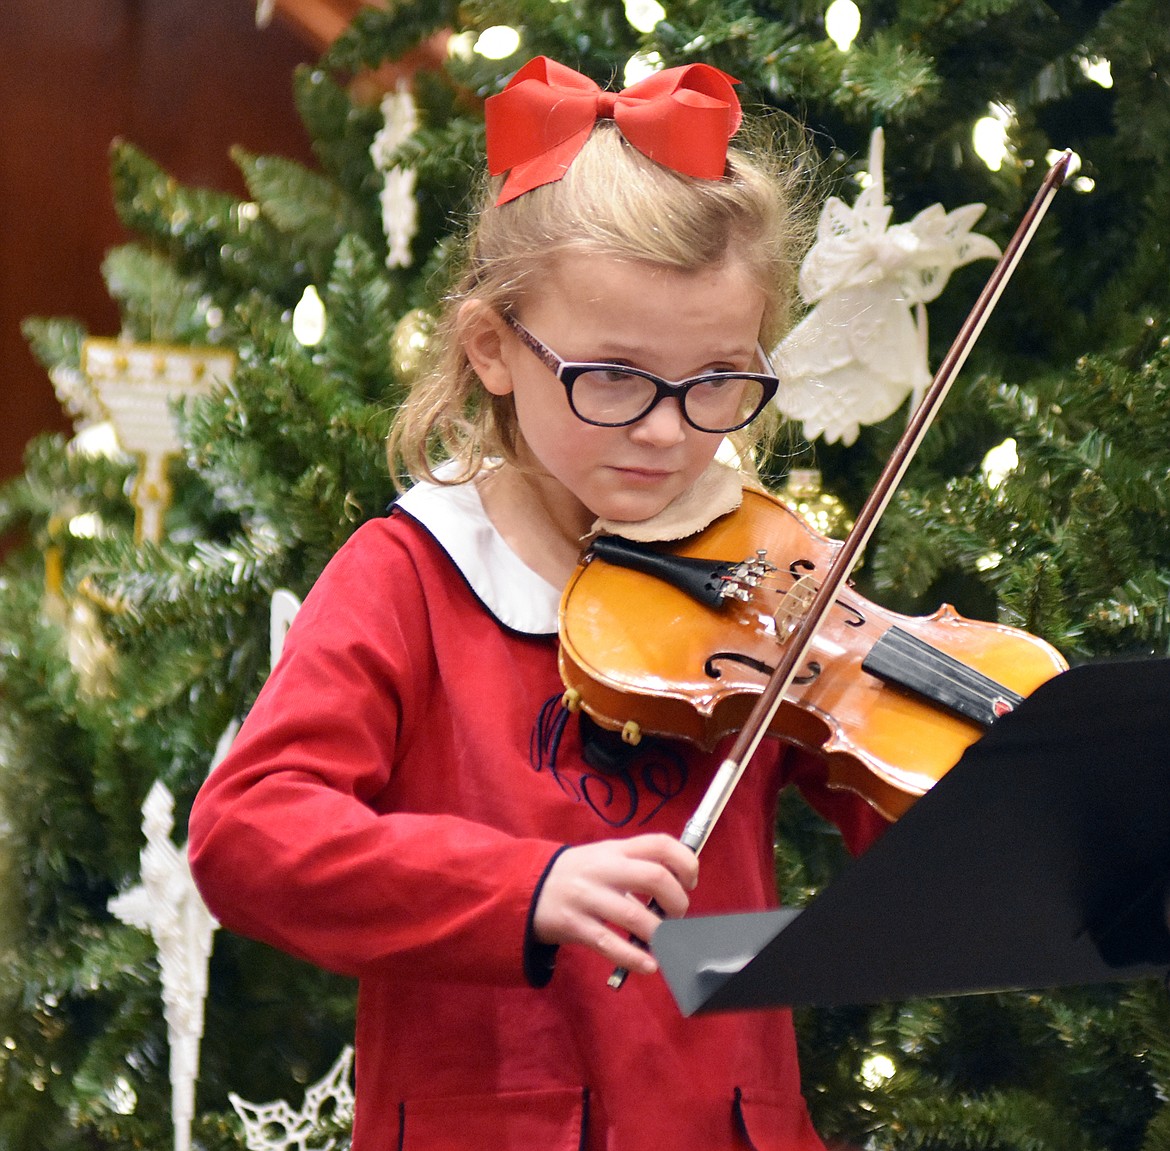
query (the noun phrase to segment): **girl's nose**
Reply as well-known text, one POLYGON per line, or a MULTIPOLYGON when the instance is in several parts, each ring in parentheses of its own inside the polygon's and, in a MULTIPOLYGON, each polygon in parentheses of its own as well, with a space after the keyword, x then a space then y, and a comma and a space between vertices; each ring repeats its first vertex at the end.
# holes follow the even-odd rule
POLYGON ((644 417, 631 426, 630 436, 635 441, 664 447, 676 445, 684 439, 687 425, 682 413, 680 398, 671 396, 663 399, 644 417))

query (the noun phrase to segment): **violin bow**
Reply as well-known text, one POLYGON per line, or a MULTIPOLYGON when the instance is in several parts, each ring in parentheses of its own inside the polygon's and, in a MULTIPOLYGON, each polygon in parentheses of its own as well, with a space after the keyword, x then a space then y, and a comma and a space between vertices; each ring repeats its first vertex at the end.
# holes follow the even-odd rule
MULTIPOLYGON (((1067 149, 1053 164, 948 351, 855 520, 854 525, 831 562, 811 602, 787 640, 782 656, 683 832, 680 842, 699 855, 758 747, 768 731, 821 624, 853 570, 971 350, 1067 174, 1073 153, 1067 149)), ((616 989, 624 983, 627 973, 620 967, 610 977, 607 984, 616 989)))

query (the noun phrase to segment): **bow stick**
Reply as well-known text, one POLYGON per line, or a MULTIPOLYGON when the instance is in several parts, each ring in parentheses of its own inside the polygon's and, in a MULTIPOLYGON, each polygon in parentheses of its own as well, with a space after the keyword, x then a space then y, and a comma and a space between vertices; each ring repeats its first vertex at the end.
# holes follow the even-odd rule
MULTIPOLYGON (((1072 152, 1067 150, 1055 161, 976 301, 855 520, 854 526, 831 562, 811 602, 790 636, 781 658, 681 836, 681 842, 697 854, 701 852, 757 748, 767 732, 841 586, 847 581, 975 342, 1067 174, 1072 152)), ((608 985, 616 989, 624 983, 629 971, 619 967, 609 976, 608 985)))

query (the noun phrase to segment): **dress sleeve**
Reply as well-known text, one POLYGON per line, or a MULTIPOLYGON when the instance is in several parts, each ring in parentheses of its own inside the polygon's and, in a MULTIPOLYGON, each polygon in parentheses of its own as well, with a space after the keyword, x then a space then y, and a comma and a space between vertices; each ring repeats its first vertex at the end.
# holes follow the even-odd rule
POLYGON ((850 853, 857 856, 876 841, 890 823, 867 802, 852 791, 828 787, 827 777, 828 772, 824 761, 809 752, 794 747, 789 750, 786 765, 789 781, 798 787, 806 800, 819 814, 837 826, 850 853))
POLYGON ((228 755, 200 789, 191 814, 189 848, 192 873, 212 913, 227 927, 346 975, 376 973, 478 982, 525 983, 525 934, 532 897, 559 843, 520 838, 458 815, 395 811, 388 798, 407 715, 424 715, 435 674, 428 641, 426 603, 409 551, 382 521, 359 530, 323 573, 293 622, 280 658, 228 755))

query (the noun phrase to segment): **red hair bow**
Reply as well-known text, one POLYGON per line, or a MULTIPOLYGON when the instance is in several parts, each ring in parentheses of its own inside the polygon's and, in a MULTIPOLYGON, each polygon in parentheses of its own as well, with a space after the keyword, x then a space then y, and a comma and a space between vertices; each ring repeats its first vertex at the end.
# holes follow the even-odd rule
POLYGON ((618 93, 604 91, 588 77, 541 55, 520 68, 503 91, 485 101, 488 168, 493 176, 510 170, 496 204, 503 204, 538 186, 561 180, 599 118, 613 118, 626 141, 655 162, 689 176, 714 179, 723 176, 728 143, 743 119, 733 85, 739 82, 710 65, 694 64, 662 70, 618 93))

